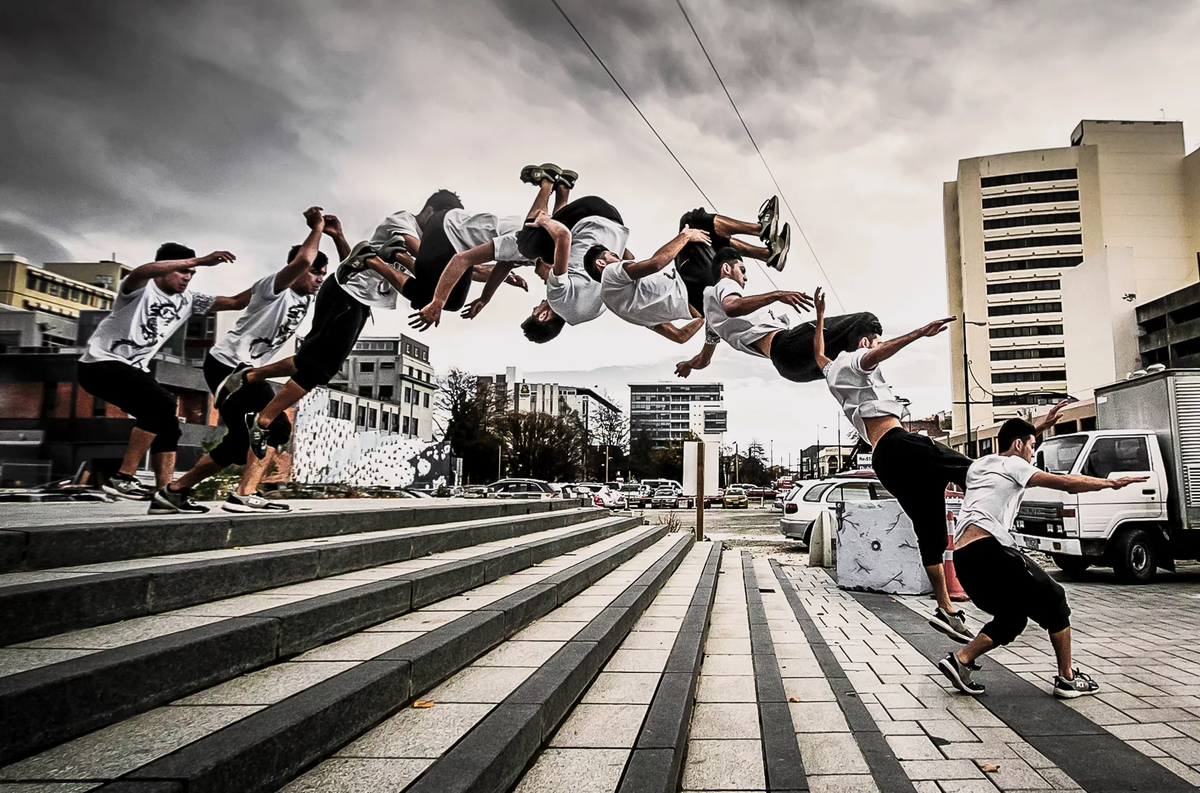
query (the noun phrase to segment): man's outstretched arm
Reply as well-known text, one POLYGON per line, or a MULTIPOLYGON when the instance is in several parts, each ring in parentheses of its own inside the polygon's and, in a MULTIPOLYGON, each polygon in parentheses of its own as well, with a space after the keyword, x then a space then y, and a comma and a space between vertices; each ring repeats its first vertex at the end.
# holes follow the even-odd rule
POLYGON ((294 258, 276 274, 274 281, 274 293, 278 294, 292 285, 297 278, 304 274, 314 262, 319 251, 319 243, 325 227, 325 221, 321 207, 311 206, 303 214, 310 231, 294 258))
POLYGON ((706 244, 710 243, 709 235, 704 231, 685 227, 678 235, 661 248, 649 259, 639 262, 625 262, 621 265, 629 276, 636 279, 650 275, 663 269, 672 262, 682 249, 690 242, 702 242, 706 244))
POLYGON ((227 251, 216 251, 205 256, 179 260, 158 261, 144 264, 134 269, 121 283, 120 289, 125 294, 129 294, 141 288, 147 281, 175 272, 191 268, 214 266, 220 263, 235 261, 235 256, 227 251))
POLYGON ((684 378, 688 377, 692 371, 703 369, 709 365, 717 345, 715 342, 707 341, 699 353, 691 359, 677 363, 675 371, 678 376, 684 378))
POLYGON ((345 238, 340 219, 335 215, 327 214, 323 216, 324 226, 324 233, 333 239, 339 258, 339 262, 343 261, 349 257, 351 248, 345 238))
POLYGON ((473 301, 464 308, 460 315, 465 319, 473 319, 478 316, 490 301, 501 284, 506 281, 510 273, 519 263, 515 262, 498 262, 491 266, 490 272, 480 297, 473 301))
POLYGON ((722 308, 729 317, 740 317, 777 302, 794 307, 799 311, 812 309, 813 303, 812 298, 806 294, 799 292, 778 290, 761 294, 748 296, 728 295, 722 300, 722 308))
POLYGON ((814 359, 819 369, 823 371, 827 365, 833 361, 825 355, 824 334, 824 322, 826 305, 824 295, 821 289, 817 288, 814 294, 814 299, 816 311, 816 324, 813 342, 814 354, 814 359))
POLYGON ((680 329, 669 323, 661 323, 651 327, 651 330, 678 344, 683 344, 690 340, 700 329, 704 323, 704 318, 696 318, 689 322, 680 329))
POLYGON ((885 342, 871 349, 863 358, 861 364, 862 368, 866 370, 872 369, 918 339, 935 336, 945 331, 949 323, 955 321, 958 317, 950 317, 934 321, 905 335, 885 342))

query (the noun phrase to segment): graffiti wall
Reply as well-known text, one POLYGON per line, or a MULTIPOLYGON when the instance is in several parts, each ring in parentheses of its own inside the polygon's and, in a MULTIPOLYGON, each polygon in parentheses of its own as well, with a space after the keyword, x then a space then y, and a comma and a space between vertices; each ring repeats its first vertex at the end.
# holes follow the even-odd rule
POLYGON ((310 393, 297 405, 292 444, 291 472, 293 481, 306 484, 337 484, 358 487, 385 487, 438 486, 452 483, 449 442, 427 442, 417 438, 357 428, 352 420, 330 417, 327 412, 330 395, 329 389, 317 388, 310 393))

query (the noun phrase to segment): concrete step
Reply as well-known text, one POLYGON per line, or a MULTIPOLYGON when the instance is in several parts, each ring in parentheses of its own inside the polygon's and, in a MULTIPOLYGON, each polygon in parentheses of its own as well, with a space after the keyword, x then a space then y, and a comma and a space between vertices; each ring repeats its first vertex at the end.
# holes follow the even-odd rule
POLYGON ((239 547, 500 517, 522 517, 591 505, 584 499, 552 499, 539 501, 416 499, 394 500, 352 499, 340 500, 294 501, 291 513, 273 515, 248 515, 215 511, 206 515, 146 515, 144 501, 113 504, 8 505, 5 509, 6 524, 0 531, 0 572, 32 570, 92 564, 143 557, 239 547))
POLYGON ((0 573, 0 613, 13 616, 0 622, 0 645, 22 642, 80 628, 164 612, 249 592, 326 577, 574 524, 612 515, 608 510, 577 506, 573 508, 392 529, 373 529, 359 533, 153 557, 147 557, 30 572, 0 573))
POLYGON ((0 649, 0 658, 11 672, 0 677, 0 709, 7 717, 0 721, 0 761, 8 761, 212 685, 449 598, 538 563, 605 541, 640 523, 640 518, 608 517, 578 525, 562 527, 330 577, 55 636, 0 649))
POLYGON ((645 570, 688 538, 668 534, 663 526, 637 526, 610 537, 372 627, 261 670, 214 686, 1 768, 0 781, 100 785, 108 790, 266 791, 276 789, 387 718, 500 643, 551 612, 631 560, 648 553, 654 558, 641 564, 645 570))

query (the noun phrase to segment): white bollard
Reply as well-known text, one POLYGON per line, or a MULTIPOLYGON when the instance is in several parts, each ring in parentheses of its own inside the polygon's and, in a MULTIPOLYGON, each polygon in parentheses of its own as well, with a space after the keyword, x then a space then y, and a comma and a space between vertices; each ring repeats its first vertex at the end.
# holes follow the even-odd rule
POLYGON ((809 541, 809 567, 834 567, 833 546, 834 536, 836 532, 835 524, 828 512, 822 511, 814 522, 809 541))

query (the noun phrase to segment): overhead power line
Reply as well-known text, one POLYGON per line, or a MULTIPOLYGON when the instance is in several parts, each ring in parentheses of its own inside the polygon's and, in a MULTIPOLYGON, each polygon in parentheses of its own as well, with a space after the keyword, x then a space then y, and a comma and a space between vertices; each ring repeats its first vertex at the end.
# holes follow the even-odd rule
POLYGON ((780 196, 792 217, 814 260, 829 286, 829 291, 844 311, 844 306, 811 243, 803 229, 798 218, 774 174, 729 91, 688 14, 682 0, 676 0, 678 6, 726 96, 780 196))

